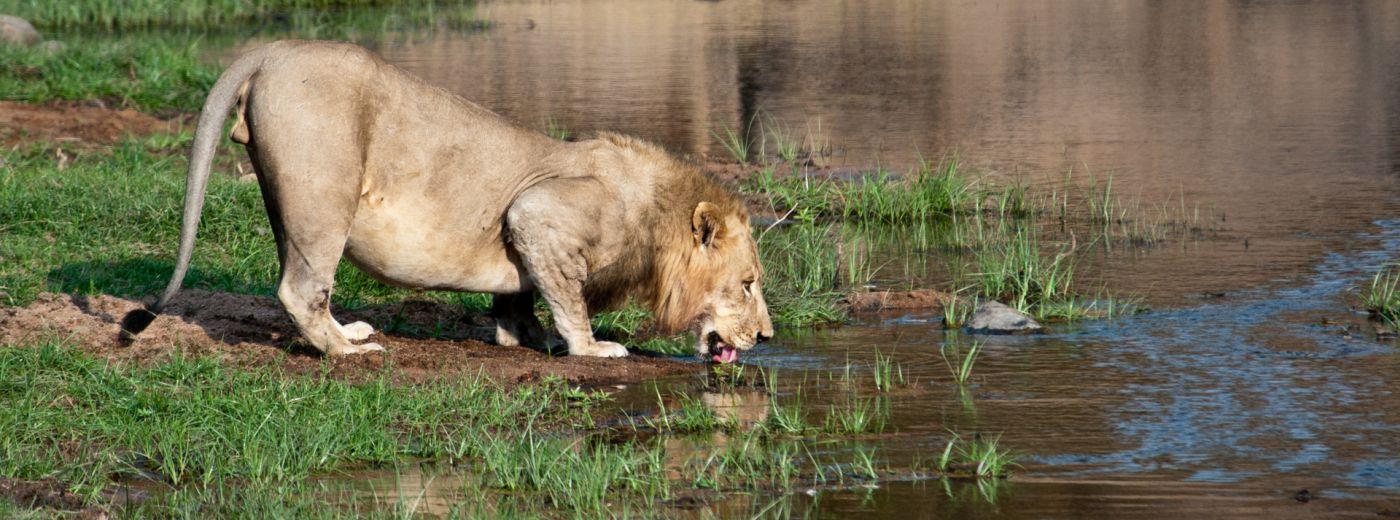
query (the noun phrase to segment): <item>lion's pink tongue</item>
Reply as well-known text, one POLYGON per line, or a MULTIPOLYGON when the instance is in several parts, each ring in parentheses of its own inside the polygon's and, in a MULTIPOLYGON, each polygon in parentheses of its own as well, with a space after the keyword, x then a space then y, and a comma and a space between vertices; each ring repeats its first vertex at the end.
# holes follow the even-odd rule
POLYGON ((738 360, 738 351, 733 347, 726 345, 721 348, 721 353, 712 356, 715 362, 724 363, 732 363, 738 360))

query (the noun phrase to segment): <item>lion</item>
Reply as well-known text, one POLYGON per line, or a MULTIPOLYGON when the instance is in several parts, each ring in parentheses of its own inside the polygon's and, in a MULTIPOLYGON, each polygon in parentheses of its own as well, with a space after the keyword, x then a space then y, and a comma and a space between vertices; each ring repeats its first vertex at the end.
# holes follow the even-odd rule
POLYGON ((231 64, 213 86, 202 110, 191 149, 177 263, 168 285, 155 303, 123 319, 123 339, 131 342, 177 294, 189 267, 216 142, 229 111, 237 105, 231 140, 244 145, 254 166, 275 239, 281 268, 275 294, 305 340, 326 355, 336 356, 384 350, 381 345, 366 341, 374 329, 364 321, 340 325, 329 312, 334 274, 342 256, 374 278, 399 287, 492 293, 497 344, 548 349, 550 340, 533 311, 537 292, 547 302, 557 333, 571 356, 621 357, 629 353, 623 345, 594 338, 589 314, 616 307, 632 299, 648 306, 662 332, 692 331, 698 357, 718 362, 735 362, 739 353, 774 335, 763 292, 764 275, 744 204, 714 179, 652 144, 608 132, 578 143, 551 139, 422 80, 353 44, 315 41, 277 41, 250 51, 231 64))

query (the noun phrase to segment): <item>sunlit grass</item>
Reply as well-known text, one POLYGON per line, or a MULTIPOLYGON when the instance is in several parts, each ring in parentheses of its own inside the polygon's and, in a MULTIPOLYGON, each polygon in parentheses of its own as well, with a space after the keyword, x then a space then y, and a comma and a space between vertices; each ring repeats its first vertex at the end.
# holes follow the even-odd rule
POLYGON ((379 10, 378 17, 381 21, 411 10, 416 17, 453 20, 455 12, 474 9, 476 2, 472 0, 165 0, 108 0, 60 1, 0 0, 0 12, 22 17, 41 28, 92 28, 108 30, 142 28, 224 28, 231 24, 244 24, 270 19, 306 18, 316 14, 346 16, 358 11, 379 10))
POLYGON ((195 41, 131 38, 107 39, 80 39, 70 42, 57 52, 35 47, 0 45, 0 61, 6 64, 6 74, 0 74, 0 99, 31 102, 93 100, 102 100, 115 108, 130 107, 159 113, 197 111, 220 72, 218 65, 201 60, 201 46, 195 41))

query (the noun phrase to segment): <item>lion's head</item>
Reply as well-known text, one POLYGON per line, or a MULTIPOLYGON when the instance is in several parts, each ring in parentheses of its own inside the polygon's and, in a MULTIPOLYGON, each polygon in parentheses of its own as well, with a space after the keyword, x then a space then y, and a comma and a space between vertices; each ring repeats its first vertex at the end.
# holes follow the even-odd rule
POLYGON ((696 354, 705 359, 727 363, 737 360, 739 351, 748 349, 772 336, 774 331, 763 294, 763 271, 749 225, 747 213, 740 204, 730 198, 717 197, 715 202, 701 201, 690 210, 686 236, 672 244, 667 258, 669 279, 653 309, 664 328, 672 330, 688 329, 696 335, 696 354))
POLYGON ((599 142, 624 159, 610 165, 619 170, 646 172, 638 177, 637 185, 650 186, 650 203, 641 210, 650 226, 629 236, 633 256, 594 288, 596 302, 614 306, 632 295, 648 303, 663 332, 688 330, 696 335, 696 352, 702 358, 719 362, 734 362, 740 350, 746 350, 775 334, 763 294, 764 275, 745 206, 737 196, 694 166, 676 160, 657 146, 619 135, 606 133, 599 136, 599 142))

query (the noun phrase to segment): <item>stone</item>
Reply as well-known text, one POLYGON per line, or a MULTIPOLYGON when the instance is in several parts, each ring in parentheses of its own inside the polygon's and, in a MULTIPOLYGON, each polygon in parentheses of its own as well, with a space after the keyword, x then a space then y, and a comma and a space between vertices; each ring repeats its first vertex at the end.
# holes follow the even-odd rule
POLYGON ((34 45, 40 43, 42 38, 35 28, 25 19, 9 15, 0 14, 0 41, 7 44, 34 45))
POLYGON ((1042 326, 1032 318, 1014 309, 995 301, 987 301, 980 304, 969 321, 967 327, 968 331, 975 334, 1020 334, 1042 332, 1042 326))

